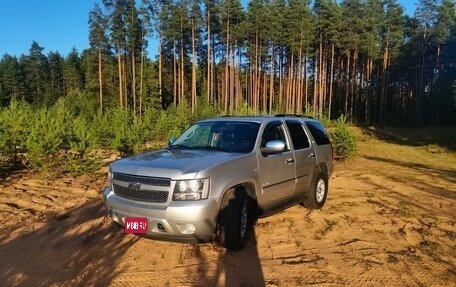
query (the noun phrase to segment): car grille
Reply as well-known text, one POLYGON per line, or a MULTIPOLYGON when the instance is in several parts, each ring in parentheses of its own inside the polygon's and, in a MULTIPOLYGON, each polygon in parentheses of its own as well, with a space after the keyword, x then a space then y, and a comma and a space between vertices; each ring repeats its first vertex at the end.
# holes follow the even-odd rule
POLYGON ((114 173, 113 176, 113 180, 116 180, 124 182, 135 183, 139 183, 143 184, 156 186, 169 187, 171 183, 171 180, 167 178, 157 178, 144 176, 128 175, 129 174, 114 173))
POLYGON ((162 191, 143 189, 139 190, 116 184, 113 184, 114 193, 119 196, 130 199, 135 200, 147 202, 164 203, 167 201, 169 191, 162 191))
POLYGON ((119 173, 113 173, 113 189, 115 194, 122 197, 138 201, 158 203, 164 203, 168 200, 169 189, 166 188, 171 186, 171 180, 168 178, 141 176, 119 173))

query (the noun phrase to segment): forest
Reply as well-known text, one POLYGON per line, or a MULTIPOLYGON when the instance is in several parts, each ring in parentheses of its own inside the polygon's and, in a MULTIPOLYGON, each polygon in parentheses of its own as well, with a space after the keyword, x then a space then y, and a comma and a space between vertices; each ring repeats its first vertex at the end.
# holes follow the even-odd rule
POLYGON ((454 125, 456 120, 456 5, 454 0, 419 0, 413 16, 406 15, 402 6, 395 0, 253 0, 243 4, 240 0, 102 0, 89 11, 89 47, 80 52, 74 49, 66 56, 56 52, 43 53, 44 48, 34 41, 31 45, 29 53, 18 57, 6 54, 0 59, 0 107, 8 107, 13 99, 20 100, 36 108, 50 108, 62 97, 68 103, 89 105, 92 112, 121 108, 129 111, 135 116, 142 116, 148 109, 165 110, 172 106, 186 105, 193 115, 201 105, 222 114, 304 113, 334 119, 343 114, 350 122, 362 124, 416 125, 434 126, 454 125))

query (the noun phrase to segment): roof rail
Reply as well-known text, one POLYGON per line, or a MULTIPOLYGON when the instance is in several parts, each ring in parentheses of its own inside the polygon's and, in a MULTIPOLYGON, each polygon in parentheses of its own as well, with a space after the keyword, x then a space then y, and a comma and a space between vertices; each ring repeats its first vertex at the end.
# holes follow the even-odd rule
POLYGON ((275 114, 274 117, 294 117, 309 118, 314 119, 312 118, 314 117, 305 115, 299 114, 275 114))

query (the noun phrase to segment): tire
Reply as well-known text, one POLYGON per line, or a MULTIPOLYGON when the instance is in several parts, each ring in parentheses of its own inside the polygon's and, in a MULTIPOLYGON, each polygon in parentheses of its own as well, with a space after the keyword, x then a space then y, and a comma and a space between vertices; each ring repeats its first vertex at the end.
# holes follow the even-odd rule
POLYGON ((219 244, 229 250, 233 250, 233 251, 242 249, 246 244, 252 225, 250 220, 249 211, 250 209, 247 194, 242 189, 238 188, 236 189, 231 189, 226 193, 222 202, 221 208, 219 216, 218 230, 219 244))
POLYGON ((328 180, 327 175, 320 171, 315 178, 307 194, 306 198, 303 202, 303 206, 310 209, 321 209, 324 205, 326 201, 328 190, 328 180))

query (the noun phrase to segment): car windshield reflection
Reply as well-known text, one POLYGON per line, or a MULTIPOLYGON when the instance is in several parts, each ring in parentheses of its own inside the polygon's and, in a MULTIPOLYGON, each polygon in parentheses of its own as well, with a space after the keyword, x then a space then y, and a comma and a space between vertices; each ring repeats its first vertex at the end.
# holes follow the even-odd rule
POLYGON ((258 123, 234 121, 211 121, 206 122, 199 122, 189 128, 170 145, 169 148, 191 149, 208 150, 227 152, 248 153, 252 151, 255 144, 255 140, 257 136, 260 124, 258 123))

